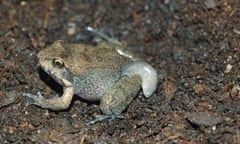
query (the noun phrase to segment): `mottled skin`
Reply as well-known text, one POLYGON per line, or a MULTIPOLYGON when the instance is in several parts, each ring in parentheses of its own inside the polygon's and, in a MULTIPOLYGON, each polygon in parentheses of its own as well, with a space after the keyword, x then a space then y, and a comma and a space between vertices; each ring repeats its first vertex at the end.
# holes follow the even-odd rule
MULTIPOLYGON (((39 66, 63 87, 63 96, 51 99, 47 99, 39 95, 37 96, 26 93, 23 95, 30 97, 34 100, 33 104, 46 108, 54 110, 60 110, 68 108, 74 94, 79 96, 84 99, 90 101, 96 101, 100 100, 100 108, 104 114, 120 114, 129 105, 140 89, 144 82, 144 76, 140 73, 147 73, 141 69, 146 66, 145 70, 150 70, 151 76, 153 75, 153 85, 143 89, 149 90, 152 89, 149 94, 145 94, 148 98, 155 91, 157 82, 157 73, 150 65, 142 61, 136 56, 119 45, 103 42, 97 46, 82 44, 69 44, 62 41, 56 41, 53 45, 39 52, 38 56, 39 62, 39 66), (135 69, 139 69, 136 75, 135 69)), ((149 82, 144 85, 149 86, 149 82)))

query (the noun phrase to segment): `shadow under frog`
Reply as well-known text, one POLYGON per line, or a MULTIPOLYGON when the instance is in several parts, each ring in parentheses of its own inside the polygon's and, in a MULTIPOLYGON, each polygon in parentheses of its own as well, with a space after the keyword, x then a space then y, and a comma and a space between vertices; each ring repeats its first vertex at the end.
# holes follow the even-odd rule
POLYGON ((138 93, 141 87, 146 98, 148 98, 155 92, 158 81, 158 75, 155 69, 149 64, 145 62, 140 58, 122 46, 114 43, 102 42, 96 46, 84 44, 78 44, 66 43, 62 41, 56 41, 49 47, 40 51, 38 55, 39 65, 42 70, 63 88, 63 93, 61 97, 56 97, 49 99, 44 98, 39 92, 37 96, 27 93, 23 93, 24 96, 27 96, 33 99, 33 104, 45 108, 53 110, 63 110, 69 108, 74 94, 78 96, 86 101, 93 102, 99 101, 100 108, 104 115, 96 120, 90 122, 89 124, 93 124, 96 122, 101 121, 107 118, 116 118, 124 111, 138 93))

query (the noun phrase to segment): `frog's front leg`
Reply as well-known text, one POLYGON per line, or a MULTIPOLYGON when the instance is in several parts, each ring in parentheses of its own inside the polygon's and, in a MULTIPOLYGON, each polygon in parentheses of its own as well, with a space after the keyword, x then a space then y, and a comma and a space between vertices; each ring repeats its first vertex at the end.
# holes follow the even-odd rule
POLYGON ((70 82, 68 80, 64 79, 62 80, 63 86, 63 95, 60 97, 49 99, 44 98, 39 92, 38 95, 38 96, 27 93, 23 93, 23 96, 25 96, 29 97, 33 99, 33 103, 30 103, 39 106, 43 108, 45 108, 53 110, 63 110, 68 108, 71 102, 72 98, 74 94, 74 88, 70 82))

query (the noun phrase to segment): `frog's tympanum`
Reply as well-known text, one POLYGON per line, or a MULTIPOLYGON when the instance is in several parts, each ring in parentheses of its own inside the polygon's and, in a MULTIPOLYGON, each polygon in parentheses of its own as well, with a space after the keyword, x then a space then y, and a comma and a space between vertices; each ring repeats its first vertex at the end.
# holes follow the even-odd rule
POLYGON ((146 97, 150 97, 156 89, 158 80, 158 76, 157 73, 153 67, 136 56, 129 51, 123 48, 123 46, 107 42, 103 42, 96 46, 84 44, 71 44, 60 41, 56 41, 49 47, 40 51, 38 55, 39 63, 40 68, 44 71, 58 83, 63 87, 63 96, 50 99, 47 99, 40 95, 37 96, 26 93, 24 95, 32 98, 34 104, 44 108, 55 110, 62 110, 68 108, 74 95, 76 95, 88 101, 100 101, 100 107, 102 112, 106 115, 116 116, 121 114, 131 102, 142 87, 143 93, 146 97))

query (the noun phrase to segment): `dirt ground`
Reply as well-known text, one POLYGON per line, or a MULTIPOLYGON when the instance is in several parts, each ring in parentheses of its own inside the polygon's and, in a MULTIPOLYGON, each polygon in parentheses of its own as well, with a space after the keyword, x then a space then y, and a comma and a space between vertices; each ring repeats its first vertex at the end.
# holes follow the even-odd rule
POLYGON ((67 0, 46 0, 42 1, 0 0, 0 143, 69 143, 73 144, 82 143, 170 143, 231 143, 235 144, 240 143, 240 29, 240 0, 235 0, 178 0, 143 0, 135 1, 125 0, 121 1, 113 0, 67 0), (125 119, 108 120, 92 125, 86 125, 90 121, 102 114, 98 105, 84 102, 75 97, 69 109, 57 112, 44 109, 32 105, 28 106, 26 97, 21 96, 23 92, 34 93, 40 92, 47 96, 57 94, 62 88, 53 89, 48 86, 51 81, 41 79, 38 68, 36 55, 42 49, 59 39, 76 43, 83 42, 90 43, 97 37, 85 30, 87 26, 93 27, 105 34, 120 41, 153 65, 159 73, 159 83, 156 93, 148 99, 144 98, 141 91, 124 113, 125 119))

